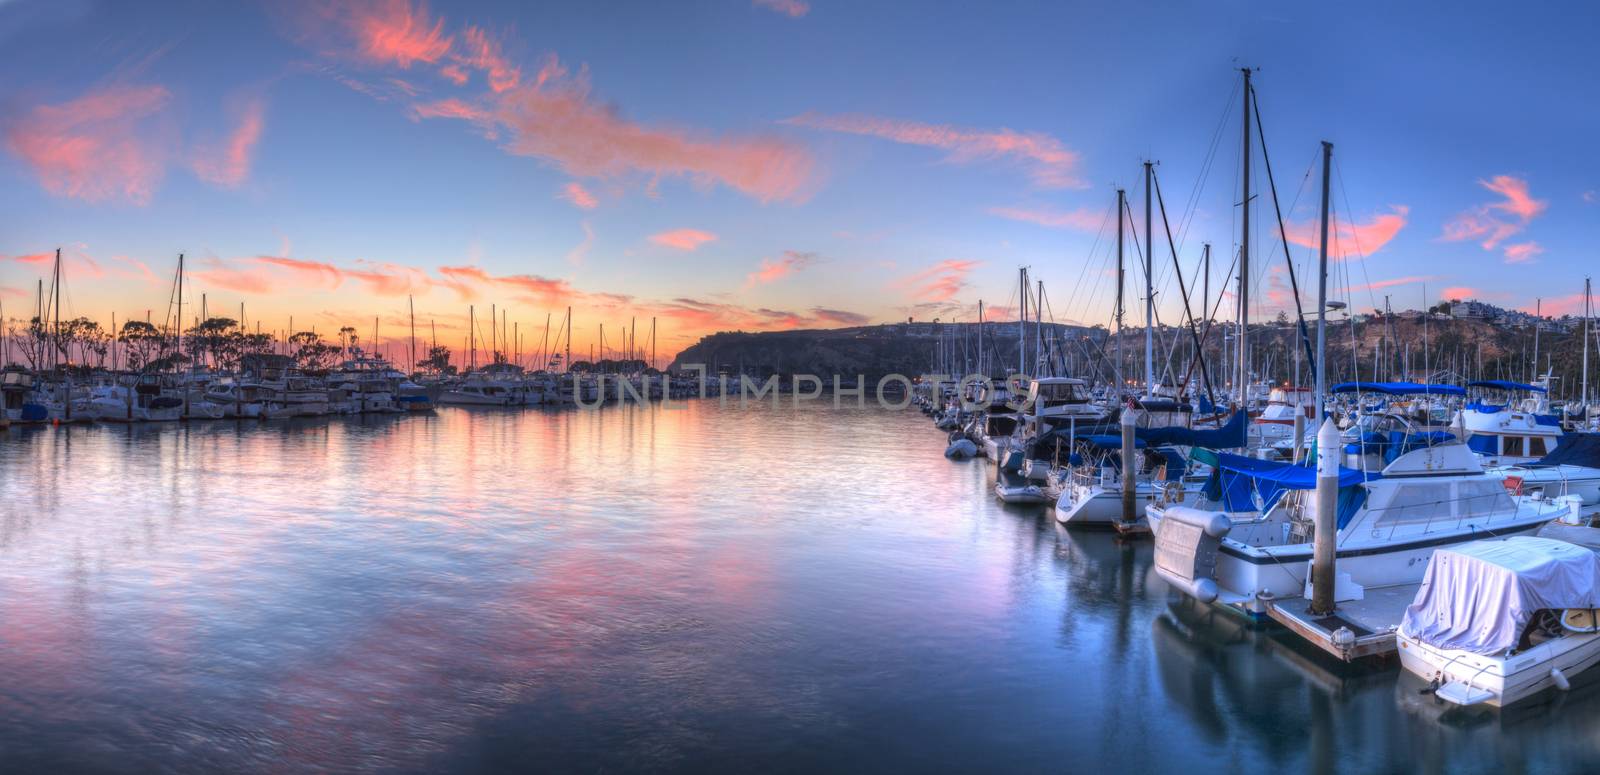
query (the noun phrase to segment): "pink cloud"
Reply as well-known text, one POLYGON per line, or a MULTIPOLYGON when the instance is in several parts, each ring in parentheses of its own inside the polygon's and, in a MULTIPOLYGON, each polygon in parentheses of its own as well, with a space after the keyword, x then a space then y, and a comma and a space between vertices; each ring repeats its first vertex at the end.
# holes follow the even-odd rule
POLYGON ((1001 159, 1020 164, 1036 185, 1049 188, 1078 188, 1084 185, 1076 171, 1080 159, 1078 153, 1067 148, 1058 140, 1046 134, 1035 132, 1022 133, 1007 128, 993 129, 974 129, 857 115, 826 116, 807 113, 785 120, 784 123, 831 131, 878 137, 900 143, 943 149, 948 152, 947 160, 959 163, 988 159, 1001 159))
POLYGON ((717 235, 704 231, 687 228, 683 228, 655 234, 649 237, 650 241, 660 245, 684 251, 694 251, 703 244, 717 239, 717 235))
POLYGON ((1546 297, 1536 302, 1529 302, 1521 307, 1522 311, 1532 314, 1536 312, 1545 316, 1558 317, 1565 315, 1582 315, 1584 311, 1584 296, 1582 292, 1575 293, 1553 298, 1546 297))
POLYGON ((1527 223, 1544 212, 1548 203, 1542 200, 1534 200, 1530 195, 1527 181, 1506 175, 1499 175, 1488 181, 1479 181, 1483 187, 1504 197, 1504 201, 1489 204, 1490 208, 1507 213, 1515 217, 1523 223, 1527 223))
POLYGON ((1482 297, 1483 293, 1478 288, 1467 286, 1452 286, 1444 288, 1441 292, 1441 298, 1448 300, 1464 300, 1482 297))
POLYGON ((491 90, 496 93, 503 92, 516 87, 520 81, 521 75, 520 69, 514 65, 503 56, 500 44, 481 28, 468 25, 463 32, 461 51, 457 56, 458 61, 465 65, 479 70, 485 73, 491 90))
POLYGON ((354 37, 361 57, 374 63, 392 65, 405 69, 419 62, 430 64, 440 61, 451 48, 452 38, 444 33, 444 20, 431 18, 425 6, 420 3, 414 6, 407 0, 366 0, 362 2, 341 3, 331 7, 337 18, 354 37))
POLYGON ((275 288, 262 273, 245 270, 232 267, 217 259, 204 259, 199 262, 200 268, 191 269, 186 273, 203 285, 252 294, 271 293, 275 288))
MULTIPOLYGON (((82 250, 83 245, 72 248, 63 249, 62 254, 63 272, 70 277, 81 277, 100 278, 105 276, 105 272, 92 256, 82 250)), ((10 260, 35 266, 42 272, 48 272, 55 259, 55 251, 42 252, 15 256, 10 260)), ((0 261, 6 260, 6 256, 0 255, 0 261)))
MULTIPOLYGON (((456 118, 474 121, 508 153, 540 159, 573 176, 595 179, 640 175, 653 187, 663 177, 685 177, 700 186, 725 185, 764 202, 803 200, 814 171, 814 160, 804 148, 781 138, 762 136, 715 136, 678 128, 651 127, 625 118, 615 106, 593 98, 586 68, 572 74, 553 56, 548 57, 533 77, 527 79, 505 54, 501 43, 480 27, 465 26, 458 37, 446 34, 444 20, 432 17, 423 6, 400 0, 367 0, 352 6, 337 5, 295 18, 303 38, 315 40, 329 27, 343 32, 345 48, 353 41, 359 58, 368 63, 406 68, 417 62, 438 64, 441 77, 462 86, 470 79, 469 69, 485 72, 488 92, 467 100, 456 98, 412 106, 413 118, 456 118)), ((395 99, 394 94, 336 73, 341 82, 384 101, 395 99)), ((341 45, 324 45, 325 56, 339 57, 341 45)))
POLYGON ((745 285, 749 287, 758 284, 767 284, 804 269, 816 260, 816 254, 787 250, 777 259, 762 258, 761 268, 748 276, 745 285))
POLYGON ((259 263, 287 270, 294 274, 299 281, 306 282, 331 289, 339 287, 343 279, 343 271, 329 263, 274 256, 257 256, 253 260, 259 263))
POLYGON ((595 209, 598 205, 598 201, 590 192, 577 182, 569 182, 558 197, 565 199, 580 209, 589 210, 595 209))
POLYGON ((360 268, 342 270, 343 274, 365 284, 369 291, 379 296, 401 296, 414 293, 425 293, 431 288, 432 282, 422 270, 389 263, 377 263, 362 261, 356 261, 360 268))
MULTIPOLYGON (((1481 205, 1459 214, 1444 225, 1442 237, 1445 241, 1479 240, 1483 250, 1494 250, 1509 238, 1522 232, 1531 221, 1547 209, 1547 201, 1532 199, 1527 181, 1507 175, 1498 175, 1489 180, 1478 180, 1479 185, 1502 196, 1502 200, 1481 205)), ((1524 242, 1523 245, 1533 245, 1534 253, 1528 247, 1508 246, 1504 251, 1509 264, 1531 259, 1537 252, 1537 244, 1524 242)))
POLYGON ((1353 285, 1349 288, 1351 292, 1362 291, 1374 291, 1393 287, 1430 282, 1440 278, 1432 276, 1409 276, 1375 281, 1367 284, 1353 285))
MULTIPOLYGON (((1366 222, 1350 222, 1336 216, 1329 233, 1330 257, 1341 258, 1351 255, 1371 255, 1379 251, 1403 229, 1408 221, 1409 207, 1404 205, 1393 205, 1389 213, 1376 215, 1366 222)), ((1320 248, 1320 224, 1314 221, 1297 223, 1286 223, 1285 230, 1288 242, 1315 249, 1320 248)))
POLYGON ((164 173, 165 155, 160 146, 139 137, 139 122, 161 110, 169 102, 171 94, 164 87, 116 85, 93 91, 68 102, 34 107, 6 131, 7 147, 32 167, 46 190, 53 194, 94 202, 119 199, 138 205, 146 205, 164 173))
POLYGON ((932 302, 948 301, 965 288, 967 275, 983 262, 974 260, 947 259, 904 278, 897 282, 896 286, 908 289, 913 298, 921 301, 932 302))
POLYGON ((753 0, 752 5, 756 7, 763 7, 778 13, 794 18, 800 18, 806 15, 810 9, 809 4, 800 0, 753 0))
POLYGON ((412 117, 417 119, 430 118, 451 118, 477 122, 487 121, 491 117, 487 111, 458 98, 446 98, 436 101, 412 104, 412 117))
POLYGON ((202 150, 195 154, 192 164, 195 173, 205 181, 228 188, 236 188, 244 182, 249 174, 253 151, 262 133, 265 107, 262 99, 250 99, 245 103, 238 124, 225 143, 219 148, 202 150))
POLYGON ((505 131, 504 149, 511 153, 546 160, 569 174, 581 177, 614 178, 638 172, 652 177, 685 176, 702 185, 720 183, 764 202, 802 199, 802 186, 811 179, 814 165, 810 153, 782 139, 757 137, 717 138, 695 135, 683 130, 652 128, 624 119, 614 107, 593 101, 586 72, 571 75, 555 58, 549 58, 534 80, 495 96, 492 120, 505 131))
POLYGON ((1530 241, 1507 245, 1504 250, 1505 259, 1506 263, 1512 264, 1529 262, 1539 255, 1545 252, 1543 248, 1537 242, 1530 241))
POLYGON ((1004 207, 993 207, 988 209, 988 213, 1007 219, 1030 223, 1049 228, 1093 231, 1101 227, 1105 217, 1103 213, 1081 208, 1069 211, 1059 211, 1046 208, 1035 209, 1004 207))

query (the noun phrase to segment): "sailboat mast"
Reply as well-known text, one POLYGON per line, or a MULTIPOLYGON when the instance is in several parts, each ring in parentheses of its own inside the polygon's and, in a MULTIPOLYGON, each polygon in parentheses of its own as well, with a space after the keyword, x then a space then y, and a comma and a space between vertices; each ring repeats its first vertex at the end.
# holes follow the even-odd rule
POLYGON ((1152 259, 1154 250, 1152 219, 1152 189, 1153 163, 1147 160, 1144 164, 1145 174, 1145 248, 1144 252, 1145 298, 1145 370, 1147 395, 1155 396, 1156 378, 1154 368, 1152 259))
POLYGON ((1316 363, 1313 368, 1315 380, 1315 417, 1319 426, 1323 422, 1327 373, 1326 346, 1326 305, 1329 223, 1329 201, 1332 146, 1330 142, 1322 141, 1323 150, 1321 216, 1317 311, 1318 317, 1316 347, 1316 363))
POLYGON ((1582 395, 1578 399, 1584 409, 1584 420, 1589 420, 1589 289, 1589 277, 1584 277, 1584 384, 1582 384, 1582 395))
POLYGON ((1026 373, 1026 349, 1025 324, 1027 316, 1028 298, 1029 293, 1027 285, 1027 271, 1025 267, 1019 269, 1019 287, 1020 309, 1018 335, 1018 360, 1019 365, 1018 372, 1019 376, 1026 373))
POLYGON ((176 297, 177 303, 177 311, 175 319, 176 325, 176 353, 181 356, 182 350, 182 331, 181 327, 182 317, 183 268, 184 262, 184 257, 181 253, 178 260, 176 297))
MULTIPOLYGON (((1203 278, 1202 311, 1205 316, 1205 325, 1203 329, 1205 336, 1201 343, 1202 356, 1209 337, 1210 323, 1212 317, 1209 292, 1211 246, 1210 243, 1203 243, 1203 278)), ((1202 363, 1204 381, 1209 385, 1211 376, 1208 364, 1202 363)))
POLYGON ((1035 300, 1035 316, 1036 320, 1035 343, 1035 369, 1043 375, 1044 371, 1042 367, 1044 358, 1042 330, 1043 284, 1042 280, 1037 280, 1037 296, 1035 300))
POLYGON ((408 312, 410 331, 410 354, 409 371, 414 373, 416 370, 416 336, 414 312, 414 298, 408 294, 408 312))
MULTIPOLYGON (((1121 370, 1124 362, 1123 351, 1123 338, 1125 282, 1124 237, 1125 228, 1124 217, 1126 206, 1124 189, 1118 188, 1117 193, 1117 218, 1118 222, 1117 235, 1117 295, 1115 309, 1115 325, 1116 333, 1115 350, 1116 362, 1112 376, 1121 382, 1121 370)), ((1119 391, 1125 386, 1119 385, 1119 391)))
MULTIPOLYGON (((60 349, 60 283, 61 251, 58 247, 56 251, 53 273, 52 291, 53 295, 52 308, 53 325, 52 346, 52 371, 59 371, 60 349)), ((70 404, 70 399, 65 403, 70 404)))
POLYGON ((1237 399, 1243 408, 1248 397, 1248 345, 1250 254, 1251 154, 1251 69, 1242 68, 1243 80, 1242 164, 1241 233, 1239 267, 1237 361, 1237 399))
POLYGON ((570 372, 571 368, 571 324, 572 310, 568 305, 566 315, 566 342, 564 368, 570 372))

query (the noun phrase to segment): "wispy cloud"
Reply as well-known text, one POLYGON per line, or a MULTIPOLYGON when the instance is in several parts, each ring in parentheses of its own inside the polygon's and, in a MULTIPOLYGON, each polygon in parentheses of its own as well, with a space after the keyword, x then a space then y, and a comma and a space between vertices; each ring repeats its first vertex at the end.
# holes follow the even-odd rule
POLYGON ((34 170, 44 188, 52 194, 94 202, 120 200, 139 205, 147 204, 164 174, 167 154, 162 145, 147 138, 140 122, 162 110, 170 102, 171 94, 165 87, 153 85, 110 85, 69 101, 33 107, 6 131, 6 146, 34 170))
POLYGON ((805 16, 810 11, 810 5, 802 0, 753 0, 752 5, 758 7, 762 7, 793 18, 799 18, 805 16))
POLYGON ((444 58, 451 48, 453 37, 444 33, 444 19, 432 17, 423 3, 414 5, 407 0, 356 0, 327 4, 319 9, 328 20, 345 27, 355 40, 357 54, 368 61, 406 69, 417 63, 434 64, 444 58))
POLYGON ((566 200, 578 208, 586 210, 594 210, 598 205, 598 201, 587 189, 577 182, 569 182, 563 189, 559 197, 566 200))
POLYGON ((818 257, 815 253, 786 250, 777 259, 763 258, 759 269, 747 276, 745 287, 750 287, 759 284, 767 284, 797 272, 814 263, 818 257))
MULTIPOLYGON (((1495 250, 1509 238, 1522 232, 1531 221, 1547 210, 1548 202, 1531 197, 1527 181, 1507 175, 1499 175, 1487 180, 1478 180, 1479 185, 1501 196, 1501 200, 1480 205, 1461 213, 1445 224, 1442 239, 1449 241, 1478 240, 1484 250, 1495 250)), ((1541 251, 1534 242, 1506 246, 1504 254, 1508 263, 1518 263, 1530 260, 1541 251)))
MULTIPOLYGON (((1330 242, 1329 251, 1331 257, 1340 258, 1356 255, 1372 255, 1380 250, 1393 239, 1408 223, 1409 207, 1404 205, 1392 205, 1389 213, 1378 214, 1364 222, 1353 222, 1340 218, 1333 220, 1329 236, 1330 242)), ((1307 247, 1320 248, 1320 223, 1312 222, 1289 222, 1284 226, 1288 242, 1307 247)))
POLYGON ((948 152, 946 160, 957 164, 983 160, 1003 160, 1020 166, 1036 185, 1047 188, 1077 188, 1085 186, 1077 172, 1080 156, 1053 137, 1039 132, 1019 132, 1008 128, 976 129, 859 115, 832 116, 806 113, 785 120, 784 123, 837 132, 878 137, 900 143, 941 149, 948 152))
POLYGON ((895 282, 895 286, 906 289, 914 299, 926 302, 941 302, 951 300, 966 287, 966 277, 983 262, 976 260, 946 259, 895 282))
POLYGON ((217 147, 202 147, 194 154, 191 165, 196 175, 205 181, 227 188, 237 188, 249 177, 254 149, 263 131, 265 108, 264 101, 258 97, 246 100, 241 108, 237 124, 226 140, 217 147))
POLYGON ((1506 262, 1512 264, 1529 262, 1546 251, 1539 243, 1531 241, 1505 245, 1504 254, 1506 262))
POLYGON ((694 251, 703 244, 717 240, 717 235, 705 231, 689 228, 682 228, 652 235, 648 238, 652 243, 683 251, 694 251))
POLYGON ((580 225, 584 234, 584 239, 565 256, 567 263, 576 266, 583 264, 594 242, 595 236, 594 230, 588 220, 583 220, 580 225))

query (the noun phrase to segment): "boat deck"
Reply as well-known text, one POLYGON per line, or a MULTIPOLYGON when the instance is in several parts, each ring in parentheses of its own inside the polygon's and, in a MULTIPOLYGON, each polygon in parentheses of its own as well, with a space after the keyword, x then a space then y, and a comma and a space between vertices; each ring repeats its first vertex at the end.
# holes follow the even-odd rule
POLYGON ((1365 589, 1363 599, 1340 602, 1332 614, 1321 616, 1310 613, 1308 600, 1300 596, 1277 599, 1268 606, 1267 612, 1270 617, 1328 653, 1347 661, 1365 657, 1384 655, 1396 651, 1395 633, 1407 608, 1415 598, 1421 583, 1365 589), (1344 646, 1335 642, 1334 633, 1342 627, 1348 628, 1355 636, 1354 641, 1344 646))

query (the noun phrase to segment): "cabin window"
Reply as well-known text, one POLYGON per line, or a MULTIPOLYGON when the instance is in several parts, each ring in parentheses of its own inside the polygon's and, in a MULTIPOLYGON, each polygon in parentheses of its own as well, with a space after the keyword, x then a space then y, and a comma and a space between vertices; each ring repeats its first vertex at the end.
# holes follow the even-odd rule
POLYGON ((1457 487, 1458 516, 1462 518, 1491 516, 1496 513, 1503 513, 1514 510, 1515 506, 1504 486, 1500 483, 1492 481, 1462 481, 1457 487))
POLYGON ((1542 437, 1528 437, 1528 455, 1536 457, 1544 457, 1548 452, 1546 444, 1546 439, 1542 437))
POLYGON ((1524 456, 1524 441, 1523 437, 1513 436, 1505 436, 1502 440, 1502 455, 1509 456, 1524 456))
POLYGON ((1401 485, 1395 488, 1394 494, 1386 505, 1372 509, 1377 512, 1374 528, 1394 527, 1401 524, 1424 523, 1443 518, 1449 518, 1452 508, 1448 494, 1450 490, 1437 484, 1421 485, 1401 485))

